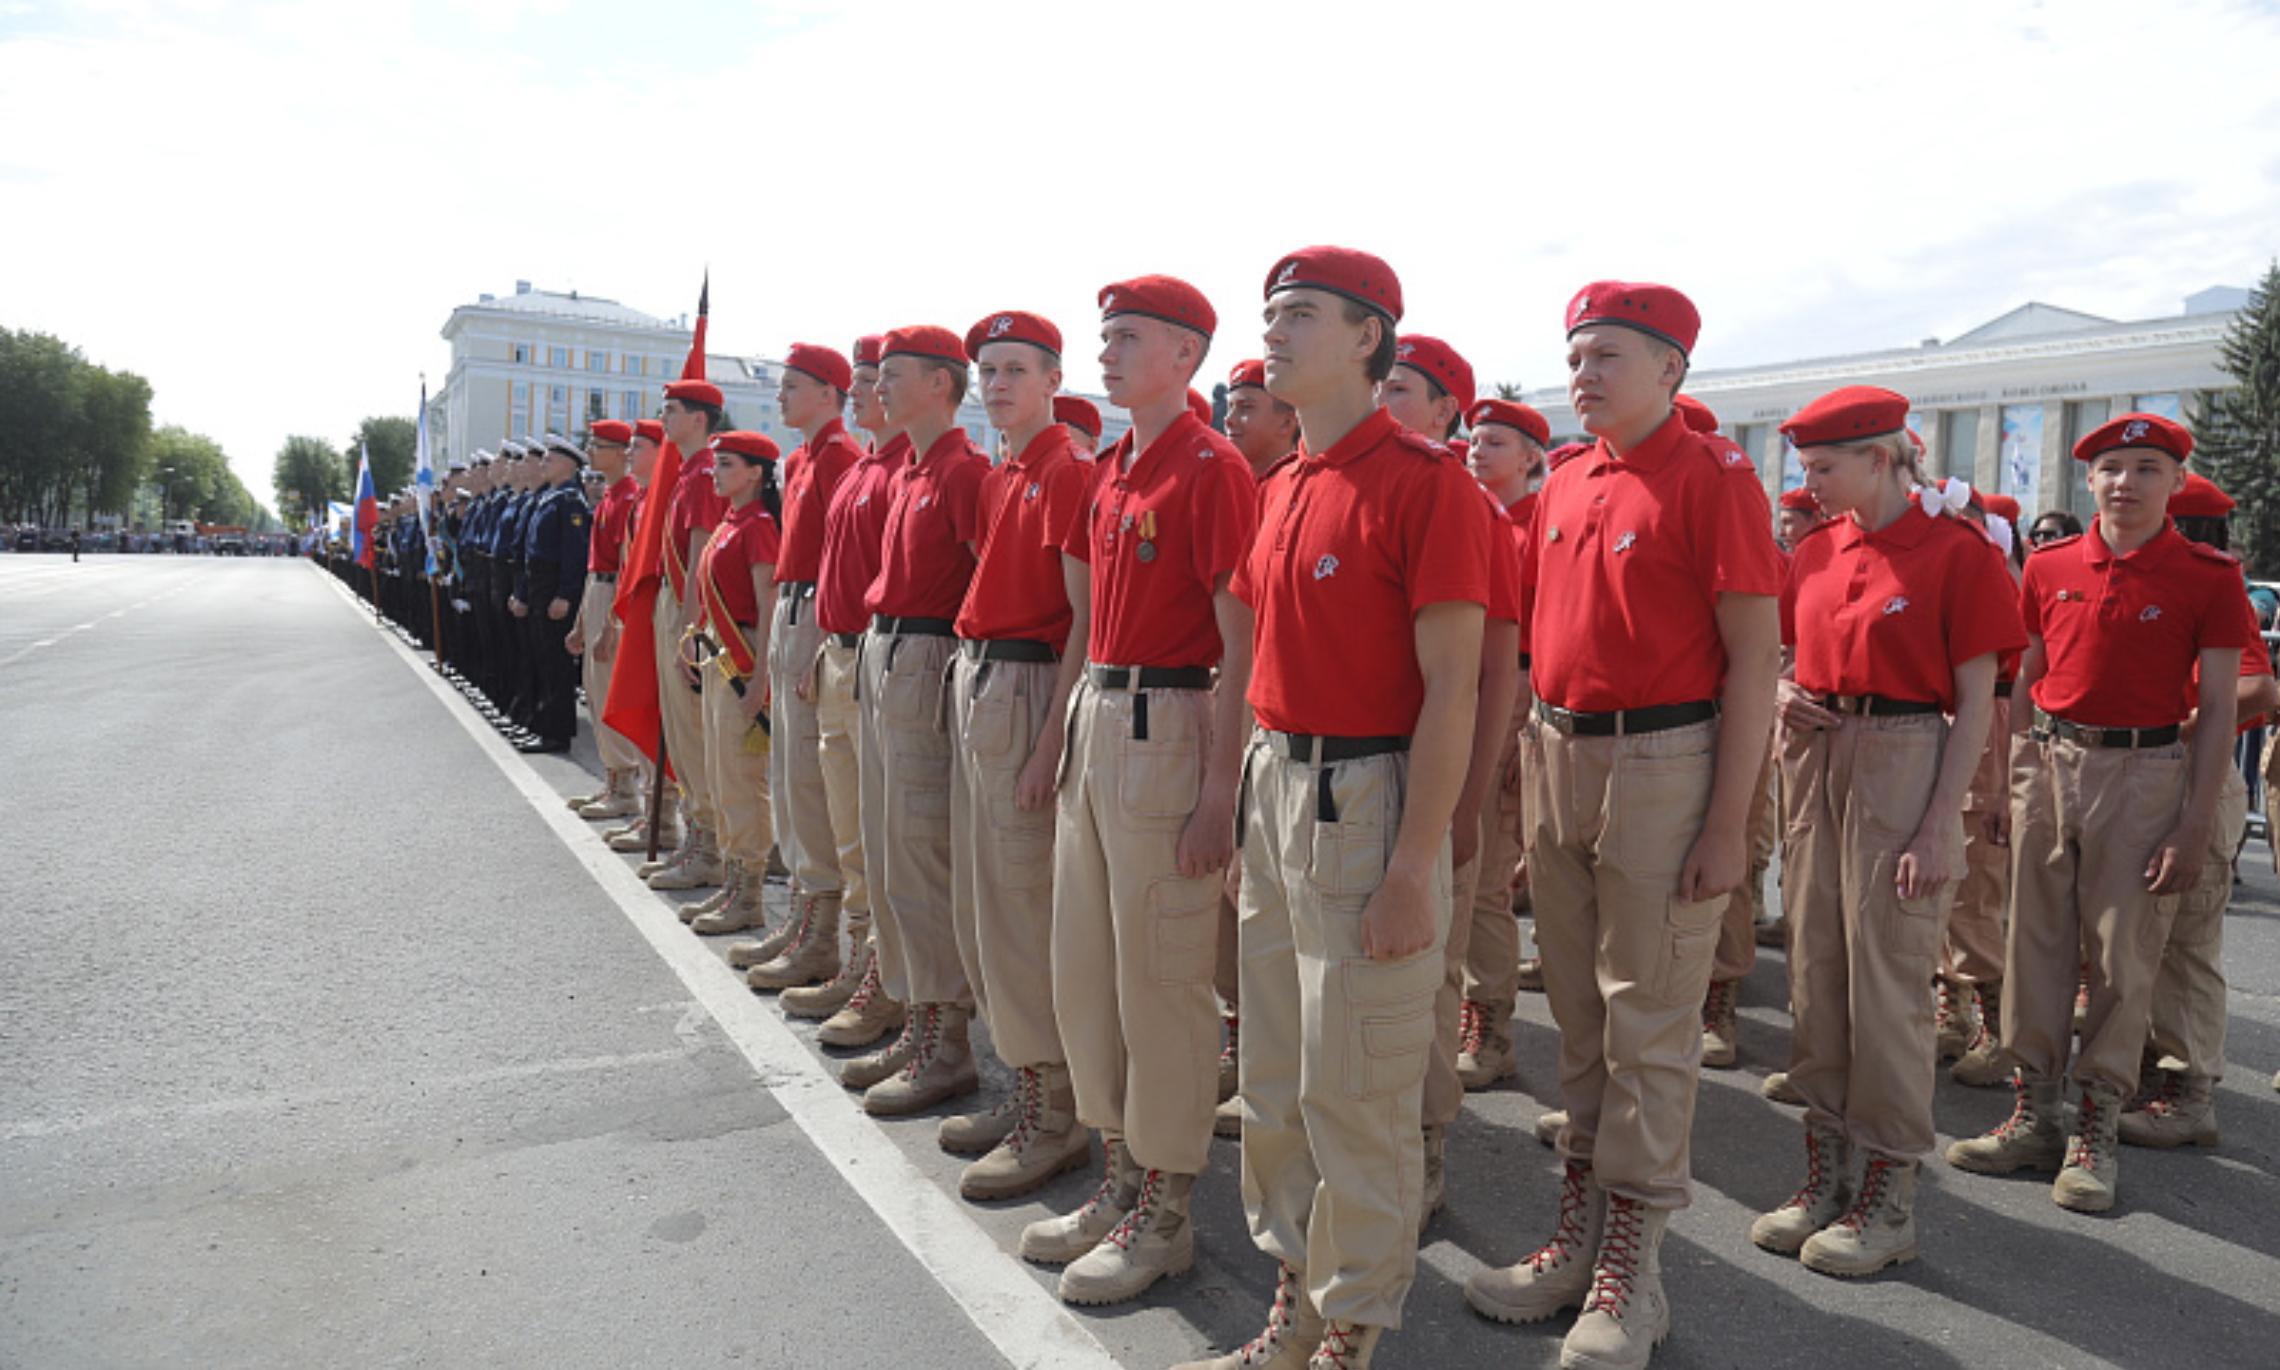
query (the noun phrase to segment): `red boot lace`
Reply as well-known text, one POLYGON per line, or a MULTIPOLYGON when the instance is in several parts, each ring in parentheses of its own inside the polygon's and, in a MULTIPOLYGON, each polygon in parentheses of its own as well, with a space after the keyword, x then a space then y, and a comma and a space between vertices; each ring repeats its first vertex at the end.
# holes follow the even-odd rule
POLYGON ((1936 995, 1935 1030, 1945 1031, 1958 1021, 1963 1011, 1959 997, 1954 986, 1944 979, 1936 982, 1936 995))
POLYGON ((939 1040, 942 1013, 940 1007, 935 1005, 922 1005, 915 1008, 906 1022, 905 1037, 912 1038, 910 1055, 901 1073, 906 1080, 915 1079, 933 1060, 939 1040), (918 1025, 914 1034, 912 1030, 913 1022, 918 1025))
POLYGON ((1859 1192, 1851 1208, 1838 1219, 1838 1223, 1858 1233, 1865 1229, 1874 1210, 1879 1206, 1883 1192, 1898 1165, 1892 1158, 1871 1154, 1866 1164, 1859 1192))
POLYGON ((1103 1176, 1100 1184, 1077 1213, 1080 1219, 1088 1217, 1107 1205, 1113 1198, 1116 1187, 1116 1147, 1104 1146, 1103 1176))
POLYGON ((1570 1160, 1565 1167, 1558 1218, 1553 1236, 1548 1243, 1529 1257, 1530 1268, 1538 1275, 1580 1253, 1586 1237, 1591 1170, 1587 1164, 1570 1160))
POLYGON ((2181 1090, 2179 1076, 2164 1074, 2160 1085, 2142 1109, 2147 1114, 2156 1118, 2164 1118, 2177 1114, 2181 1090))
POLYGON ((1323 1342, 1310 1361, 1310 1365, 1333 1367, 1344 1367, 1350 1364, 1349 1358, 1360 1354, 1363 1330, 1359 1325, 1340 1321, 1327 1323, 1323 1342))
POLYGON ((1152 1220, 1153 1210, 1160 1198, 1165 1173, 1154 1168, 1143 1171, 1139 1192, 1132 1208, 1106 1239, 1121 1249, 1128 1249, 1139 1234, 1152 1220))
POLYGON ((1592 1289, 1584 1308, 1584 1312, 1601 1311, 1621 1319, 1637 1278, 1642 1235, 1643 1209, 1636 1201, 1610 1193, 1605 1227, 1593 1273, 1592 1289))
POLYGON ((1809 1132, 1806 1138, 1807 1174, 1803 1183, 1787 1202, 1786 1207, 1810 1209, 1817 1200, 1829 1180, 1824 1165, 1824 1146, 1820 1144, 1815 1135, 1809 1132))
POLYGON ((1017 1088, 1015 1098, 1016 1122, 1005 1143, 1015 1154, 1024 1151, 1037 1130, 1043 1106, 1041 1073, 1033 1067, 1020 1067, 1017 1072, 1017 1088))
POLYGON ((2094 1139, 2101 1128, 2102 1105, 2097 1095, 2085 1090, 2081 1096, 2076 1130, 2069 1141, 2065 1161, 2065 1167, 2096 1171, 2094 1139))
POLYGON ((1460 1024, 1459 1047, 1460 1054, 1478 1055, 1484 1042, 1486 1015, 1481 1005, 1468 999, 1462 1001, 1460 1007, 1460 1024))
POLYGON ((1238 1364, 1246 1366, 1265 1364, 1280 1350, 1283 1338, 1295 1320, 1294 1303, 1298 1288, 1298 1274, 1285 1263, 1279 1267, 1277 1291, 1264 1330, 1242 1348, 1238 1356, 1238 1364))
POLYGON ((864 954, 865 966, 861 982, 846 1006, 859 1015, 867 1010, 874 999, 883 992, 877 958, 867 947, 864 954))
POLYGON ((2015 1072, 2013 1078, 2013 1086, 2015 1097, 2014 1111, 2003 1123, 1999 1124, 1992 1135, 2002 1139, 2008 1139, 2029 1128, 2031 1107, 2029 1088, 2024 1078, 2015 1072))
POLYGON ((1223 1015, 1225 1027, 1225 1039, 1220 1057, 1221 1065, 1235 1064, 1239 1058, 1239 1015, 1231 1012, 1223 1015))
POLYGON ((1735 982, 1711 980, 1705 996, 1703 1011, 1703 1019, 1705 1030, 1721 1026, 1733 1013, 1735 982))

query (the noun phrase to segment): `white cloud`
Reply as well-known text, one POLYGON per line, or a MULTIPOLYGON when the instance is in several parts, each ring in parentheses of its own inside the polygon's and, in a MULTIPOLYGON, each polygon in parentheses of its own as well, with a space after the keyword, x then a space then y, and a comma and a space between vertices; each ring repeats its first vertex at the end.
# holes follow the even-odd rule
MULTIPOLYGON (((719 348, 763 352, 924 319, 961 326, 991 308, 1034 307, 1088 338, 1099 285, 1144 270, 1183 273, 1208 290, 1223 318, 1211 372, 1252 351, 1260 277, 1289 246, 1335 240, 1382 252, 1403 275, 1413 326, 1456 342, 1486 379, 1557 381, 1560 307, 1576 286, 1599 275, 1669 280, 1702 305, 1704 367, 1887 346, 1959 331, 2032 297, 2117 317, 2166 313, 2203 284, 2250 282, 2280 247, 2280 104, 2265 73, 2280 65, 2280 20, 2255 5, 1936 1, 1897 11, 1796 3, 1603 7, 1157 4, 1144 9, 1056 4, 613 4, 558 0, 257 6, 144 2, 60 10, 0 28, 1 323, 47 329, 155 382, 159 417, 213 433, 259 493, 287 433, 343 437, 364 413, 409 411, 421 370, 439 385, 448 355, 437 334, 451 307, 524 278, 678 314, 711 264, 719 348)), ((1073 341, 1070 383, 1089 387, 1096 368, 1073 341)))

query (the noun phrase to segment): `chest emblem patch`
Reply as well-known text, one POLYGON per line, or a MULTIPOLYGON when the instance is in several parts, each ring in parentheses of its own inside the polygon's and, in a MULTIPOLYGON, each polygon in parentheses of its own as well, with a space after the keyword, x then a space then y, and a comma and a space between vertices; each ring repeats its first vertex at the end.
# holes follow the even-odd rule
POLYGON ((1041 488, 1039 483, 1033 482, 1027 485, 1024 495, 1024 502, 1035 501, 1039 496, 1041 488))
POLYGON ((2161 617, 2162 610, 2160 605, 2147 605, 2138 617, 2140 622, 2151 622, 2161 617))
POLYGON ((1314 568, 1313 577, 1317 580, 1325 579, 1334 575, 1340 566, 1338 560, 1334 555, 1326 554, 1319 559, 1314 568))
POLYGON ((926 496, 922 496, 917 502, 916 507, 920 510, 924 510, 932 506, 934 502, 934 497, 930 495, 926 496))
POLYGON ((1904 596, 1893 596, 1883 605, 1882 614, 1889 616, 1904 612, 1909 606, 1909 600, 1904 596))
POLYGON ((1636 545, 1637 537, 1635 531, 1626 531, 1620 535, 1614 543, 1612 548, 1613 552, 1619 554, 1629 550, 1636 545))

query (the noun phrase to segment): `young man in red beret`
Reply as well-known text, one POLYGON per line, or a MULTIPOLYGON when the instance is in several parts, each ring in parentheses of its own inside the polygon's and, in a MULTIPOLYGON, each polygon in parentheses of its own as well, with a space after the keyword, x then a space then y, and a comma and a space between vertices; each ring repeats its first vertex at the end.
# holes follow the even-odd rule
MULTIPOLYGON (((1481 880, 1482 814, 1495 811, 1488 795, 1498 782, 1518 696, 1520 639, 1517 552, 1502 505, 1483 489, 1473 502, 1483 526, 1489 587, 1471 760, 1457 803, 1453 843, 1453 907, 1464 915, 1453 923, 1445 945, 1446 979, 1436 998, 1436 1034, 1424 1086, 1425 1186, 1421 1217, 1426 1220, 1442 1206, 1445 1190, 1445 1130, 1461 1115, 1464 1087, 1457 1063, 1468 1036, 1463 987, 1473 924, 1471 912, 1481 880)), ((1397 423, 1437 444, 1451 441, 1476 397, 1473 369, 1453 347, 1436 337, 1412 333, 1396 338, 1393 366, 1376 387, 1377 400, 1397 423)), ((1501 888, 1507 878, 1500 874, 1491 882, 1501 888)))
POLYGON ((796 343, 788 350, 777 392, 783 422, 802 433, 802 443, 783 462, 781 539, 768 643, 767 677, 772 704, 768 774, 777 844, 790 875, 792 904, 784 924, 749 948, 731 948, 731 965, 748 964, 747 983, 757 991, 781 991, 835 978, 841 969, 840 922, 845 885, 824 777, 820 743, 821 732, 813 691, 804 688, 813 674, 822 639, 815 603, 826 516, 832 492, 863 453, 840 418, 853 382, 852 367, 838 350, 810 343, 796 343))
POLYGON ((2161 947, 2211 848, 2218 801, 2231 760, 2240 658, 2256 631, 2237 563, 2178 535, 2167 518, 2167 502, 2181 490, 2193 438, 2183 427, 2158 416, 2133 412, 2099 427, 2076 444, 2098 512, 2088 533, 2044 546, 2027 561, 2020 600, 2030 640, 2017 677, 2030 702, 2015 708, 2011 797, 2012 917, 2007 937, 2001 1047, 2016 1067, 2014 1114, 1990 1133, 1951 1145, 1947 1159, 1959 1168, 2002 1175, 2022 1168, 2058 1170, 2052 1197, 2060 1206, 2090 1213, 2112 1208, 2118 1185, 2117 1125, 2124 1103, 2137 1086, 2161 947), (2080 1103, 2070 1136, 2062 1107, 2079 968, 2088 960, 2088 1010, 2071 1070, 2080 1103), (2195 721, 2189 752, 2179 724, 2195 721))
POLYGON ((1052 397, 1061 382, 1061 334, 1048 320, 1022 311, 1002 311, 975 324, 965 338, 991 422, 1008 440, 1008 458, 984 477, 979 497, 977 565, 955 625, 959 642, 949 681, 952 728, 952 898, 958 950, 998 1056, 1016 1073, 1016 1090, 989 1112, 944 1120, 938 1139, 946 1151, 982 1155, 960 1176, 967 1199, 1006 1199, 1030 1192, 1089 1159, 1090 1135, 1076 1123, 1074 1095, 1054 1013, 1051 971, 1053 801, 1069 700, 1082 665, 1082 653, 1065 650, 1071 635, 1090 626, 1074 614, 1071 584, 1086 575, 1084 564, 1062 549, 1083 516, 1088 469, 1074 458, 1066 426, 1053 421, 1052 397))
MULTIPOLYGON (((899 949, 889 944, 891 929, 874 915, 874 866, 866 857, 861 816, 861 712, 857 687, 861 642, 870 621, 864 603, 879 567, 892 482, 909 452, 909 439, 886 419, 877 396, 882 335, 866 335, 856 341, 851 364, 850 410, 855 427, 869 435, 871 447, 841 478, 827 506, 818 570, 815 618, 824 638, 812 677, 801 685, 813 693, 819 732, 819 756, 841 876, 849 950, 840 975, 823 986, 788 989, 779 1001, 790 1015, 824 1018, 817 1040, 835 1047, 865 1047, 909 1021, 901 1003, 883 989, 888 968, 901 984, 899 949)), ((847 1063, 841 1078, 850 1088, 864 1089, 901 1069, 907 1060, 907 1042, 898 1039, 888 1050, 847 1063)))
POLYGON ((718 825, 705 764, 701 696, 683 681, 677 663, 681 640, 697 619, 697 583, 690 573, 710 536, 727 512, 712 480, 711 437, 725 427, 722 393, 707 381, 684 379, 668 383, 660 417, 667 438, 685 458, 666 509, 662 558, 668 582, 657 596, 655 625, 660 677, 659 705, 668 758, 678 783, 683 838, 681 847, 646 877, 654 890, 680 890, 722 885, 720 898, 682 906, 684 921, 714 915, 717 931, 732 931, 759 918, 758 890, 740 904, 743 890, 726 886, 717 845, 718 825))
POLYGON ((1820 507, 1808 488, 1801 486, 1783 492, 1779 498, 1775 534, 1778 545, 1784 553, 1792 553, 1803 536, 1824 521, 1820 507))
POLYGON ((1256 359, 1238 362, 1229 372, 1225 426, 1226 435, 1241 450, 1254 475, 1260 480, 1297 449, 1299 441, 1297 409, 1272 395, 1266 388, 1264 362, 1256 359))
POLYGON ((977 1090, 978 1077, 967 1033, 974 1001, 958 951, 951 906, 951 741, 941 709, 942 685, 954 647, 954 621, 974 571, 981 483, 990 463, 955 421, 968 384, 968 358, 957 335, 939 327, 915 326, 889 331, 882 346, 878 397, 887 422, 907 435, 910 445, 891 482, 879 567, 864 601, 872 617, 861 658, 859 751, 864 845, 874 885, 874 918, 889 927, 899 963, 882 967, 887 993, 910 1007, 903 1038, 901 1069, 866 1088, 864 1107, 876 1116, 903 1116, 977 1090))
POLYGON ((1426 1199, 1421 1112, 1451 922, 1449 830, 1472 754, 1492 535, 1477 485, 1437 442, 1405 430, 1374 396, 1395 365, 1400 285, 1384 261, 1351 249, 1315 246, 1285 256, 1266 277, 1265 342, 1268 387, 1299 410, 1303 448, 1263 485, 1261 525, 1234 583, 1255 619, 1251 704, 1258 724, 1246 759, 1241 910, 1243 1189, 1254 1240, 1281 1265, 1276 1305, 1259 1338, 1215 1367, 1311 1356, 1310 1365, 1367 1366, 1384 1331, 1400 1325, 1426 1199))
POLYGON ((1071 1215, 1030 1225, 1020 1240, 1023 1257, 1043 1263, 1066 1263, 1059 1295, 1074 1304, 1105 1304, 1129 1299, 1194 1263, 1189 1191, 1208 1160, 1220 1024, 1212 993, 1217 903, 1233 844, 1235 792, 1246 731, 1250 646, 1243 609, 1227 588, 1256 520, 1256 488, 1235 448, 1188 411, 1186 389, 1203 362, 1217 319, 1199 291, 1178 279, 1152 275, 1104 287, 1101 364, 1109 400, 1130 412, 1134 425, 1095 465, 1085 511, 1063 548, 1090 567, 1076 611, 1089 616, 1088 669, 1071 702, 1054 841, 1053 995, 1081 1122, 1104 1133, 1107 1175, 1090 1200, 1071 1215))
POLYGON ((638 813, 644 792, 645 759, 629 739, 602 724, 617 636, 610 609, 640 489, 628 469, 633 432, 631 423, 599 419, 588 427, 588 452, 591 468, 603 478, 604 491, 593 512, 585 592, 565 644, 569 653, 582 656, 583 684, 598 750, 605 768, 605 787, 594 795, 571 801, 572 810, 588 820, 616 818, 638 813))
MULTIPOLYGON (((1518 738, 1526 719, 1526 642, 1524 610, 1517 645, 1521 666, 1513 689, 1512 724, 1503 733, 1494 776, 1495 796, 1483 800, 1479 873, 1470 907, 1458 906, 1454 916, 1471 922, 1466 954, 1456 1073, 1465 1090, 1483 1089, 1517 1072, 1517 1055, 1511 1024, 1521 989, 1541 989, 1540 966, 1522 967, 1519 925, 1513 914, 1513 887, 1522 856, 1526 780, 1518 738)), ((1536 491, 1544 476, 1549 423, 1529 405, 1498 399, 1476 400, 1465 415, 1470 437, 1466 457, 1469 470, 1506 513, 1506 532, 1517 560, 1525 560, 1536 491)))
POLYGON ((1072 451, 1080 461, 1090 461, 1097 451, 1102 430, 1102 421, 1097 407, 1080 396, 1063 395, 1054 397, 1052 404, 1052 420, 1068 428, 1072 451))
POLYGON ((1670 1326, 1658 1255, 1668 1216, 1691 1199, 1688 1150, 1702 1045, 1701 1014, 1724 900, 1747 869, 1746 815, 1766 758, 1777 660, 1779 566, 1767 497, 1745 455, 1693 433, 1672 407, 1700 326, 1691 302, 1665 286, 1600 281, 1577 293, 1567 312, 1570 402, 1597 444, 1553 470, 1537 500, 1530 550, 1531 674, 1537 717, 1525 741, 1530 781, 1528 864, 1548 998, 1561 1033, 1561 1094, 1569 1117, 1557 1140, 1565 1161, 1560 1218, 1550 1243, 1516 1266, 1479 1272, 1466 1283, 1468 1303, 1499 1322, 1532 1322, 1581 1306, 1562 1356, 1575 1364, 1643 1366, 1670 1326))

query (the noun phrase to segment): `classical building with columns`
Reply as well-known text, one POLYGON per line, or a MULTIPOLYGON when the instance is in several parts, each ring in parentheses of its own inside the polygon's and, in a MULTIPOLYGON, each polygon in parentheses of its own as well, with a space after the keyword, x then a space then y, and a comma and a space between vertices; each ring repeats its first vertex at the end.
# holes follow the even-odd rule
MULTIPOLYGON (((1913 403, 1909 422, 1926 444, 1927 470, 1934 475, 1961 474, 1975 486, 2018 497, 2028 520, 2044 509, 2061 508, 2089 518, 2089 495, 2070 457, 2074 440, 2116 415, 2140 409, 2186 420, 2196 395, 2234 383, 2219 367, 2218 345, 2249 296, 2247 289, 2216 287, 2190 296, 2177 316, 2123 323, 2041 303, 2028 303, 1951 340, 1927 340, 1919 347, 1757 366, 1693 371, 1683 389, 1717 411, 1723 431, 1749 452, 1772 494, 1802 484, 1802 472, 1777 426, 1817 396, 1847 383, 1881 386, 1906 395, 1913 403)), ((1547 416, 1560 442, 1582 433, 1562 390, 1546 390, 1525 397, 1547 416)))

